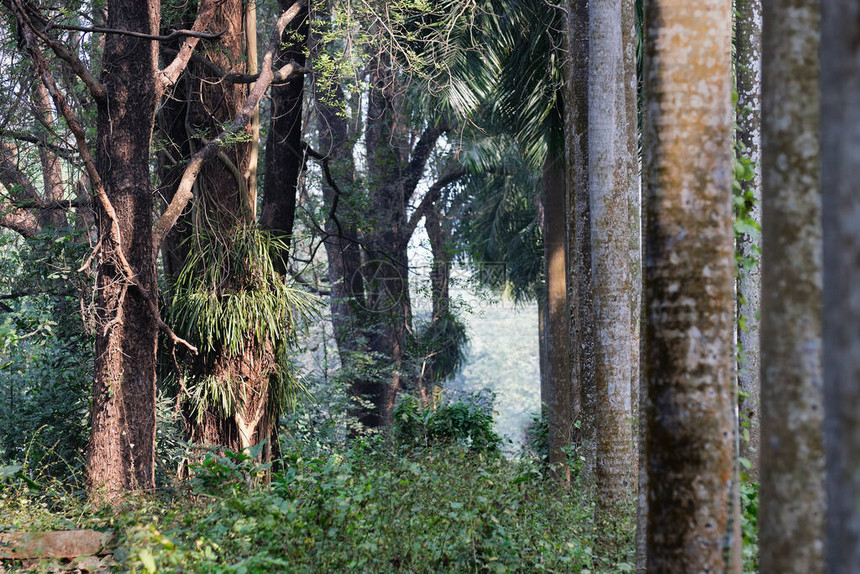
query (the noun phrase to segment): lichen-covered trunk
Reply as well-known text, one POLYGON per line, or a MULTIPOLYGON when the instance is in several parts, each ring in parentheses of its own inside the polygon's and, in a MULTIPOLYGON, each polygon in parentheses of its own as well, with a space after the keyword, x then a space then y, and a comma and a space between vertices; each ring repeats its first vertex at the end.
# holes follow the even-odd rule
POLYGON ((814 573, 824 571, 824 464, 822 439, 823 401, 822 389, 821 254, 819 128, 818 63, 819 29, 818 0, 795 0, 764 2, 762 136, 763 178, 762 210, 763 228, 761 352, 761 431, 759 535, 761 572, 814 573))
POLYGON ((705 0, 694 3, 678 0, 650 0, 645 3, 645 62, 644 69, 645 123, 645 204, 647 209, 644 266, 646 323, 645 328, 644 378, 649 402, 647 423, 648 501, 648 569, 654 573, 727 572, 724 550, 733 480, 733 413, 732 380, 734 376, 734 271, 731 190, 731 1, 705 0))
MULTIPOLYGON (((146 490, 154 488, 155 436, 155 390, 157 325, 143 296, 136 288, 128 286, 121 270, 105 257, 98 273, 98 296, 99 324, 95 349, 95 376, 87 470, 91 490, 96 496, 111 500, 124 490, 146 490)), ((124 253, 140 284, 155 298, 157 288, 152 242, 153 193, 150 182, 149 157, 157 99, 155 76, 157 61, 157 43, 112 33, 106 37, 102 61, 102 81, 107 91, 107 101, 98 108, 97 167, 117 216, 124 253)), ((159 3, 112 0, 108 4, 108 27, 150 34, 158 34, 160 16, 159 3)), ((111 222, 102 209, 98 211, 100 237, 104 238, 102 256, 111 255, 113 248, 108 240, 111 222)))
MULTIPOLYGON (((746 234, 738 244, 738 249, 744 259, 752 263, 738 275, 738 340, 740 347, 738 373, 740 424, 748 433, 749 439, 740 441, 740 455, 750 461, 753 466, 747 471, 752 481, 758 481, 758 464, 760 445, 760 409, 759 315, 761 294, 761 273, 759 261, 760 240, 756 235, 746 234)), ((762 16, 761 0, 736 0, 736 86, 738 97, 737 122, 737 138, 746 150, 745 154, 753 163, 754 175, 752 180, 741 182, 743 192, 752 194, 753 200, 749 214, 752 219, 760 223, 761 169, 761 37, 762 16)))
POLYGON ((622 5, 626 0, 609 0, 590 3, 589 114, 588 166, 591 215, 591 265, 594 323, 597 454, 598 508, 608 515, 621 503, 632 500, 636 462, 633 438, 632 386, 633 372, 631 357, 633 345, 631 312, 632 280, 630 273, 630 205, 631 167, 637 159, 631 154, 627 96, 628 82, 623 30, 622 5))
POLYGON ((827 508, 827 571, 833 574, 855 574, 860 568, 860 474, 856 471, 860 456, 860 299, 860 160, 860 64, 858 38, 860 34, 860 3, 843 0, 823 0, 821 16, 821 87, 821 155, 822 167, 824 268, 823 272, 824 346, 825 441, 827 457, 827 500, 832 501, 827 508))
POLYGON ((565 214, 564 210, 566 187, 563 159, 549 156, 543 170, 544 217, 545 224, 544 245, 544 256, 546 291, 546 335, 548 376, 547 393, 549 464, 559 465, 557 476, 565 483, 570 477, 565 449, 571 445, 573 422, 578 413, 578 401, 574 404, 569 363, 569 319, 567 304, 565 237, 565 214))
POLYGON ((595 464, 594 460, 595 444, 593 335, 591 309, 591 240, 589 200, 588 147, 589 15, 588 2, 581 0, 568 0, 565 36, 570 56, 565 62, 564 115, 565 137, 566 177, 567 188, 565 209, 567 230, 567 290, 568 296, 570 365, 572 392, 580 404, 579 415, 581 430, 579 449, 584 458, 584 476, 586 485, 593 481, 595 464))

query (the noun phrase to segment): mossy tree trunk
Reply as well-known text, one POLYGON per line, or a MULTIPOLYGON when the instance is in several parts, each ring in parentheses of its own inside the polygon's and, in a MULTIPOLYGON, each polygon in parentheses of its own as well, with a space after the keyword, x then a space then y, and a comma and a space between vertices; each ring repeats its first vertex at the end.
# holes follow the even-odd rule
POLYGON ((644 78, 645 120, 645 204, 647 211, 645 238, 645 353, 642 359, 649 403, 647 424, 648 496, 648 569, 657 573, 727 572, 724 549, 733 483, 733 449, 734 305, 733 238, 731 192, 731 3, 727 0, 706 0, 694 3, 671 0, 652 0, 645 2, 645 55, 644 78))
POLYGON ((634 372, 631 359, 634 343, 632 336, 632 279, 630 271, 631 218, 630 191, 636 156, 631 154, 630 137, 636 134, 629 129, 628 101, 629 69, 624 59, 628 52, 623 40, 632 41, 633 37, 624 31, 623 6, 628 0, 590 2, 589 113, 588 167, 591 216, 591 273, 593 290, 597 451, 598 508, 608 516, 621 504, 633 499, 636 460, 633 437, 632 384, 634 372))
POLYGON ((860 475, 856 470, 860 457, 860 300, 860 144, 860 53, 857 39, 860 34, 860 5, 856 2, 841 0, 823 0, 822 4, 821 39, 822 116, 821 120, 824 268, 823 273, 824 339, 825 439, 827 455, 827 498, 830 502, 827 509, 827 571, 834 574, 860 573, 860 475))
POLYGON ((564 114, 566 173, 566 195, 565 199, 567 255, 566 260, 569 325, 569 348, 572 401, 579 404, 579 420, 581 427, 579 449, 585 459, 584 468, 586 483, 590 483, 594 476, 594 457, 596 436, 594 414, 595 408, 593 327, 591 297, 591 228, 588 162, 589 115, 588 111, 589 53, 589 15, 588 2, 581 0, 568 0, 566 7, 566 22, 565 37, 570 56, 565 63, 564 114))
POLYGON ((817 0, 791 0, 764 2, 762 132, 763 184, 761 371, 760 546, 761 572, 806 573, 824 572, 824 464, 822 439, 823 401, 822 391, 821 254, 819 128, 819 9, 817 0))

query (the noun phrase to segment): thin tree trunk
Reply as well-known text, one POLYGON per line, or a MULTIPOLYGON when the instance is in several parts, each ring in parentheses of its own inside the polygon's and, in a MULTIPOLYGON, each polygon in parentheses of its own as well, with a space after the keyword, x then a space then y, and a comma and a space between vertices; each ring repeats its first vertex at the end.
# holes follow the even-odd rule
POLYGON ((565 176, 563 159, 548 157, 543 173, 544 213, 545 224, 544 253, 547 300, 546 305, 546 335, 548 370, 548 396, 549 464, 559 465, 557 476, 564 484, 571 480, 565 448, 571 445, 574 418, 578 415, 578 404, 572 404, 571 374, 569 364, 569 317, 566 302, 567 296, 565 254, 565 218, 563 206, 565 202, 565 176))
MULTIPOLYGON (((155 427, 156 322, 140 290, 128 286, 120 268, 112 262, 100 266, 98 277, 99 328, 95 348, 95 377, 87 471, 92 492, 110 501, 125 489, 150 489, 154 487, 155 427)), ((102 78, 108 101, 98 108, 97 166, 109 198, 116 212, 125 255, 138 282, 154 298, 157 288, 152 241, 153 198, 149 169, 150 147, 158 92, 156 86, 157 44, 126 36, 112 34, 107 36, 102 59, 102 78)), ((109 0, 107 27, 151 34, 159 33, 159 3, 154 1, 109 0)), ((98 209, 100 236, 107 246, 111 222, 103 209, 98 209)))
POLYGON ((860 170, 860 100, 860 70, 857 39, 860 32, 860 5, 856 2, 841 0, 823 0, 822 4, 821 67, 822 91, 821 124, 824 254, 824 342, 825 440, 827 455, 827 499, 831 502, 827 509, 827 572, 834 574, 850 574, 860 572, 860 474, 856 471, 860 456, 860 300, 860 170))
POLYGON ((764 4, 763 51, 763 107, 762 112, 763 206, 762 316, 761 331, 761 419, 762 437, 760 467, 760 560, 762 573, 815 573, 824 571, 824 460, 822 439, 823 401, 822 390, 821 257, 818 59, 819 35, 818 0, 771 1, 764 4))
POLYGON ((632 429, 632 342, 630 254, 630 186, 635 156, 630 156, 627 91, 628 85, 622 16, 622 0, 589 3, 590 39, 589 80, 589 188, 592 223, 591 230, 591 266, 594 312, 597 451, 598 508, 607 515, 617 510, 617 504, 632 500, 634 485, 633 476, 636 463, 632 429))
MULTIPOLYGON (((760 239, 747 233, 737 246, 742 256, 756 262, 749 268, 744 270, 738 278, 739 316, 738 338, 740 345, 738 372, 738 384, 741 395, 739 408, 741 425, 748 431, 749 439, 741 441, 741 456, 750 461, 753 466, 747 471, 751 480, 758 482, 758 464, 760 444, 760 415, 759 404, 760 382, 759 345, 759 314, 761 294, 761 273, 759 261, 760 239)), ((742 191, 752 193, 754 200, 750 214, 753 219, 760 223, 761 173, 761 33, 762 19, 761 0, 736 0, 736 85, 738 96, 737 124, 738 128, 737 138, 746 149, 746 156, 753 162, 754 176, 751 181, 742 182, 742 191)))
POLYGON ((642 358, 649 402, 647 428, 648 475, 658 480, 648 480, 648 569, 656 573, 727 572, 724 550, 730 499, 733 488, 733 426, 732 381, 734 374, 733 240, 731 194, 731 2, 724 0, 705 0, 695 3, 672 0, 649 0, 645 6, 645 170, 647 218, 645 260, 646 353, 642 358))

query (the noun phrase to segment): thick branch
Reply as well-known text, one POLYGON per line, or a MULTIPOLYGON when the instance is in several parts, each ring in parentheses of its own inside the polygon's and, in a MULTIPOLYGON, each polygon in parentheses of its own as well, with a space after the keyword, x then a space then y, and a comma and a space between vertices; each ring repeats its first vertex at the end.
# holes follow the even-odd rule
MULTIPOLYGON (((156 223, 153 232, 153 242, 154 252, 157 253, 168 232, 175 224, 193 196, 193 186, 204 164, 245 130, 259 103, 275 76, 272 68, 274 56, 284 29, 290 21, 298 15, 300 8, 306 0, 299 0, 279 17, 269 46, 263 58, 260 76, 247 98, 240 112, 223 132, 193 155, 183 174, 173 198, 163 214, 156 223)), ((292 64, 283 67, 281 71, 288 76, 296 70, 292 64)))
POLYGON ((436 127, 426 128, 421 135, 412 152, 410 161, 405 171, 403 187, 404 193, 404 201, 408 203, 411 199, 420 180, 423 175, 426 164, 433 150, 438 139, 444 131, 436 127))
POLYGON ((449 172, 432 184, 411 216, 401 235, 401 240, 404 244, 408 242, 417 227, 419 222, 426 213, 428 209, 440 199, 442 192, 447 186, 453 183, 466 174, 466 170, 458 169, 449 172))
MULTIPOLYGON (((255 82, 260 78, 260 73, 248 74, 228 72, 212 61, 198 54, 193 54, 189 61, 200 65, 212 76, 226 83, 239 84, 250 84, 255 82)), ((310 73, 309 69, 302 66, 293 60, 290 60, 290 62, 274 73, 274 75, 271 85, 276 85, 285 83, 302 74, 310 73)), ((178 51, 169 47, 162 47, 161 52, 165 54, 177 55, 178 51)))
POLYGON ((134 31, 100 27, 89 27, 70 25, 49 24, 47 29, 57 29, 86 32, 113 34, 122 35, 162 42, 166 42, 181 37, 191 37, 199 39, 214 40, 219 39, 227 30, 216 33, 208 33, 197 30, 188 30, 184 29, 176 30, 172 30, 170 34, 164 35, 153 35, 134 31))
MULTIPOLYGON (((156 83, 162 92, 176 82, 186 67, 201 37, 196 36, 189 36, 182 42, 177 54, 171 63, 163 69, 156 72, 156 83)), ((200 32, 208 27, 215 14, 215 4, 214 0, 203 0, 199 6, 197 15, 195 21, 192 26, 192 30, 196 32, 200 32)))

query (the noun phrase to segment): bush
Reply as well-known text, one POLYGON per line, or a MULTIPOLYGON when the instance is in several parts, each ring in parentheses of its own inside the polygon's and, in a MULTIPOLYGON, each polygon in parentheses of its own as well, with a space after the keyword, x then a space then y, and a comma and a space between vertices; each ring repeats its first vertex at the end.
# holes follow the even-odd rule
POLYGON ((501 443, 501 438, 493 431, 492 403, 482 403, 479 397, 473 395, 465 399, 459 398, 454 402, 422 407, 415 397, 404 395, 394 411, 394 435, 401 444, 427 446, 436 444, 449 445, 459 445, 475 452, 497 452, 501 443))

